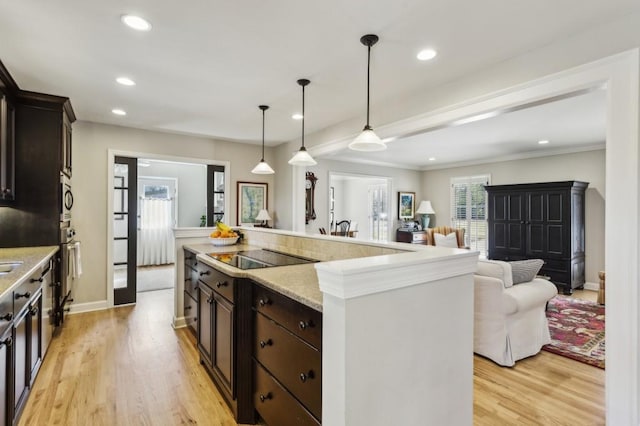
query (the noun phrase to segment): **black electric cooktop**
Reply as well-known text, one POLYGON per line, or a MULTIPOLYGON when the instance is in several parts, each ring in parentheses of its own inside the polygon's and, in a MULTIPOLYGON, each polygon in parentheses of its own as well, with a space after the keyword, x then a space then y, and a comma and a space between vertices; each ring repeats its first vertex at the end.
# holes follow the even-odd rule
POLYGON ((281 266, 286 266, 318 262, 315 260, 266 249, 259 249, 257 250, 250 250, 234 252, 220 253, 207 253, 207 255, 217 260, 228 264, 237 268, 245 270, 281 266))

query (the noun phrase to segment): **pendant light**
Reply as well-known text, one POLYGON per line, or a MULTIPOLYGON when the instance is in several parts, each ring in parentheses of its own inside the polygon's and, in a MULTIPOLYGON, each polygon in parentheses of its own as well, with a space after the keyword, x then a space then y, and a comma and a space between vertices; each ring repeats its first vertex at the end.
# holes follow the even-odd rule
POLYGON ((257 174, 274 174, 274 171, 268 164, 264 159, 264 147, 265 141, 264 143, 265 123, 265 111, 270 107, 266 105, 260 105, 259 107, 262 111, 262 154, 262 158, 260 162, 256 165, 252 171, 252 173, 257 174))
POLYGON ((318 164, 311 156, 307 151, 304 145, 304 131, 305 109, 305 87, 311 82, 307 79, 300 79, 296 81, 302 88, 302 144, 300 149, 288 162, 289 164, 297 166, 312 166, 318 164))
POLYGON ((374 132, 369 123, 369 106, 370 102, 369 98, 370 76, 370 65, 371 47, 377 43, 379 39, 377 35, 369 34, 361 37, 360 42, 368 48, 367 75, 367 121, 362 133, 353 141, 349 145, 350 150, 363 151, 381 151, 386 149, 386 145, 382 141, 374 132))

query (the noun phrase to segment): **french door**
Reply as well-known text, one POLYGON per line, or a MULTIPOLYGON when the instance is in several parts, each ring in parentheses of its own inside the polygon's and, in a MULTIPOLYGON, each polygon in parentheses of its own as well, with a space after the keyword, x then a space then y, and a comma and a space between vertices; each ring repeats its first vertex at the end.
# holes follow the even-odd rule
POLYGON ((114 163, 114 176, 113 189, 114 193, 113 212, 113 239, 114 305, 130 304, 136 302, 137 241, 137 159, 133 158, 116 156, 114 163))

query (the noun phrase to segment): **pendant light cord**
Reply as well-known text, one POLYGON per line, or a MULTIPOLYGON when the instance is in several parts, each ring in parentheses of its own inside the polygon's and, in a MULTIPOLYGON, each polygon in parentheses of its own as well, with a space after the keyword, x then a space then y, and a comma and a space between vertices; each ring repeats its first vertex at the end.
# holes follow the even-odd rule
POLYGON ((368 51, 367 72, 367 111, 366 124, 365 129, 370 129, 369 120, 369 115, 370 93, 370 58, 371 46, 369 43, 368 47, 368 51))
POLYGON ((305 87, 306 86, 302 85, 302 133, 302 148, 304 148, 304 137, 305 131, 304 132, 305 113, 305 87))
POLYGON ((262 157, 261 161, 264 161, 264 148, 265 142, 264 138, 265 132, 265 109, 262 109, 263 118, 262 129, 262 157))

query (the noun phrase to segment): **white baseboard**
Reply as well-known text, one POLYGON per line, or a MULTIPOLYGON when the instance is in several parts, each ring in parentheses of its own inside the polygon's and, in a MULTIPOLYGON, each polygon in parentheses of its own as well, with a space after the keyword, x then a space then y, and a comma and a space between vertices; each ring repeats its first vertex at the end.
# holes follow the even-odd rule
POLYGON ((109 308, 107 300, 102 301, 83 303, 75 303, 67 306, 71 310, 65 314, 70 315, 79 313, 95 311, 104 310, 109 308))
POLYGON ((187 323, 185 317, 177 317, 179 318, 174 317, 173 320, 172 325, 174 329, 182 328, 187 326, 187 323))
POLYGON ((600 285, 599 287, 599 283, 587 282, 585 282, 584 287, 585 290, 598 291, 599 291, 600 285))

